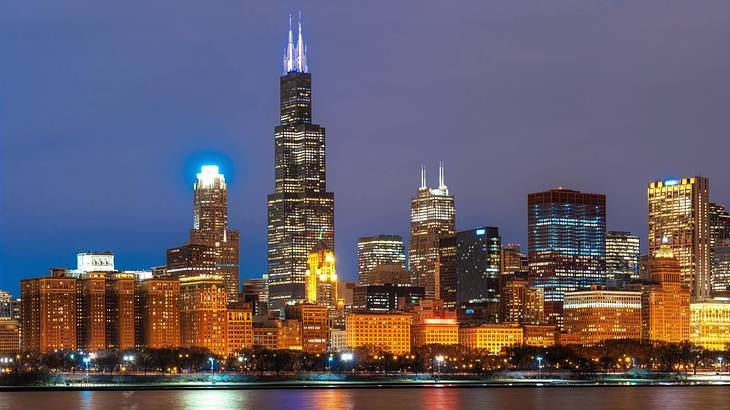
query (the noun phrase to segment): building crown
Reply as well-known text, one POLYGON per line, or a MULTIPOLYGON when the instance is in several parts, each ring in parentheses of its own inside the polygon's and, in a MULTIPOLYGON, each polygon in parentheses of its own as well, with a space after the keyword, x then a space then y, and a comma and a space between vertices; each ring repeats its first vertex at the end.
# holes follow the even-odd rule
POLYGON ((294 45, 293 38, 293 34, 291 24, 291 15, 289 15, 289 21, 288 42, 283 61, 284 75, 294 72, 303 73, 307 73, 308 69, 306 61, 306 46, 303 39, 301 21, 301 13, 300 11, 298 23, 298 37, 296 46, 294 45))

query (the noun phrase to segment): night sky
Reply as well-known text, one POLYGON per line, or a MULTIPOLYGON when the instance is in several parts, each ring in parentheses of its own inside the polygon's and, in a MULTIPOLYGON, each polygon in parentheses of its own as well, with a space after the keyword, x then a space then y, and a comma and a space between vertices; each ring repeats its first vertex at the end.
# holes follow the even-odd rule
POLYGON ((314 87, 314 121, 327 128, 328 188, 335 193, 338 270, 346 279, 356 277, 356 237, 381 233, 408 235, 410 198, 419 184, 420 163, 428 165, 429 185, 436 185, 438 160, 445 160, 447 184, 456 197, 457 230, 483 225, 499 226, 504 241, 526 242, 526 193, 559 186, 608 194, 608 228, 646 235, 646 185, 649 180, 700 174, 710 178, 710 200, 730 205, 730 4, 727 0, 485 1, 307 1, 281 3, 244 1, 34 1, 0 0, 0 288, 17 293, 20 278, 44 275, 50 266, 75 267, 75 253, 85 250, 114 250, 119 268, 140 269, 164 263, 165 249, 185 243, 192 220, 192 185, 199 165, 218 162, 229 181, 230 227, 241 230, 241 274, 246 279, 266 271, 266 195, 273 190, 273 127, 278 121, 278 83, 289 15, 301 9, 314 87))

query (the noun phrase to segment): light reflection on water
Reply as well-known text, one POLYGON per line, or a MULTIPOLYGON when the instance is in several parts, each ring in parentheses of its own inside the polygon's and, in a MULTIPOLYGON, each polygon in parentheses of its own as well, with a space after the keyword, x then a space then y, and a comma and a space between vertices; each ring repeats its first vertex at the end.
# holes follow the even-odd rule
POLYGON ((719 386, 701 387, 664 386, 660 387, 595 387, 523 388, 417 388, 413 389, 389 388, 348 389, 340 388, 321 389, 243 390, 110 391, 82 392, 18 392, 0 393, 0 409, 54 409, 77 408, 95 410, 117 409, 138 410, 150 409, 173 410, 245 409, 371 409, 376 408, 406 410, 426 409, 431 410, 448 410, 461 408, 490 409, 589 409, 609 408, 615 410, 640 408, 644 410, 661 409, 680 409, 685 410, 726 408, 729 388, 719 386))

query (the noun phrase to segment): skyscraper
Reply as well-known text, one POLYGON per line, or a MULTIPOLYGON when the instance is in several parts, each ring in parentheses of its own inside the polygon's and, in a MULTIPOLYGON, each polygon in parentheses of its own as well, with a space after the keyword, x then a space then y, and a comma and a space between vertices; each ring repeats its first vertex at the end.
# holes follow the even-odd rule
POLYGON ((367 277, 369 272, 379 266, 388 265, 395 265, 405 269, 405 253, 402 236, 396 235, 377 235, 375 236, 362 237, 358 239, 358 285, 365 285, 370 283, 367 277))
POLYGON ((280 78, 280 124, 275 127, 275 192, 268 196, 268 244, 269 304, 272 309, 282 309, 285 304, 305 300, 305 277, 308 255, 321 241, 328 250, 334 250, 334 194, 326 190, 326 164, 325 129, 312 122, 311 78, 306 61, 305 47, 300 22, 297 42, 294 46, 290 20, 288 43, 284 59, 284 73, 280 78))
POLYGON ((530 274, 530 280, 534 287, 545 288, 545 313, 548 321, 553 324, 561 324, 563 293, 605 283, 606 196, 602 194, 586 193, 560 188, 528 195, 528 254, 530 274))
POLYGON ((663 238, 667 237, 674 255, 678 259, 684 283, 690 287, 693 299, 710 297, 710 240, 709 209, 709 180, 702 177, 693 177, 652 182, 648 186, 648 247, 650 256, 654 254, 661 248, 663 238))
POLYGON ((617 279, 628 276, 632 279, 638 279, 639 267, 640 240, 638 236, 633 235, 629 232, 617 231, 608 231, 606 235, 606 271, 608 276, 617 279))
POLYGON ((456 233, 457 243, 457 301, 463 303, 488 302, 498 304, 500 299, 499 288, 500 257, 501 243, 498 228, 494 227, 481 227, 456 233))
POLYGON ((168 249, 165 275, 176 277, 186 277, 209 274, 217 274, 223 278, 228 304, 238 301, 240 277, 240 252, 239 231, 228 229, 227 187, 224 175, 219 172, 219 167, 214 165, 204 165, 196 177, 194 188, 193 227, 190 231, 188 243, 179 247, 168 249))
POLYGON ((205 245, 212 248, 215 258, 215 273, 222 276, 227 296, 228 303, 235 302, 238 298, 240 278, 240 253, 239 230, 228 230, 227 187, 224 176, 216 165, 208 165, 202 167, 194 186, 194 219, 193 228, 190 232, 190 243, 205 245))
POLYGON ((455 215, 454 196, 449 193, 445 180, 443 162, 439 168, 439 188, 431 189, 427 188, 425 168, 421 169, 421 184, 416 195, 411 201, 411 234, 409 250, 409 267, 412 285, 424 287, 427 297, 433 297, 435 293, 435 267, 439 249, 439 240, 444 237, 455 235, 455 215))
POLYGON ((714 296, 727 296, 730 292, 730 214, 723 205, 709 202, 710 247, 711 261, 710 267, 711 269, 711 287, 714 296))

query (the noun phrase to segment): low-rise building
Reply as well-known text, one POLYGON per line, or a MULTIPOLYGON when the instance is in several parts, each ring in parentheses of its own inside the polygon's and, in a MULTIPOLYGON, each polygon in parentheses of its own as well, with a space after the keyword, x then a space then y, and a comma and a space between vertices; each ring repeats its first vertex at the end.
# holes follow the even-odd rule
POLYGON ((540 347, 549 347, 554 345, 557 343, 558 335, 557 327, 553 325, 535 325, 525 324, 523 327, 523 343, 525 346, 540 347))
POLYGON ((719 298, 707 299, 698 301, 690 304, 691 314, 691 325, 690 342, 704 347, 709 349, 724 350, 730 348, 730 298, 723 298, 719 298))
POLYGON ((459 343, 463 346, 472 349, 482 349, 487 351, 491 354, 500 354, 506 349, 511 347, 520 346, 523 341, 523 328, 518 324, 510 323, 512 324, 483 324, 479 326, 467 327, 459 328, 459 343))
POLYGON ((395 313, 387 314, 365 313, 350 313, 346 315, 346 333, 347 347, 353 349, 360 347, 371 347, 385 350, 394 354, 402 354, 409 353, 411 348, 410 344, 411 340, 410 330, 411 324, 411 316, 407 314, 395 313))
POLYGON ((594 345, 605 340, 618 339, 641 339, 641 322, 642 308, 641 301, 642 291, 608 290, 595 286, 590 290, 568 292, 564 295, 563 318, 563 328, 566 332, 580 335, 582 345, 594 345))

